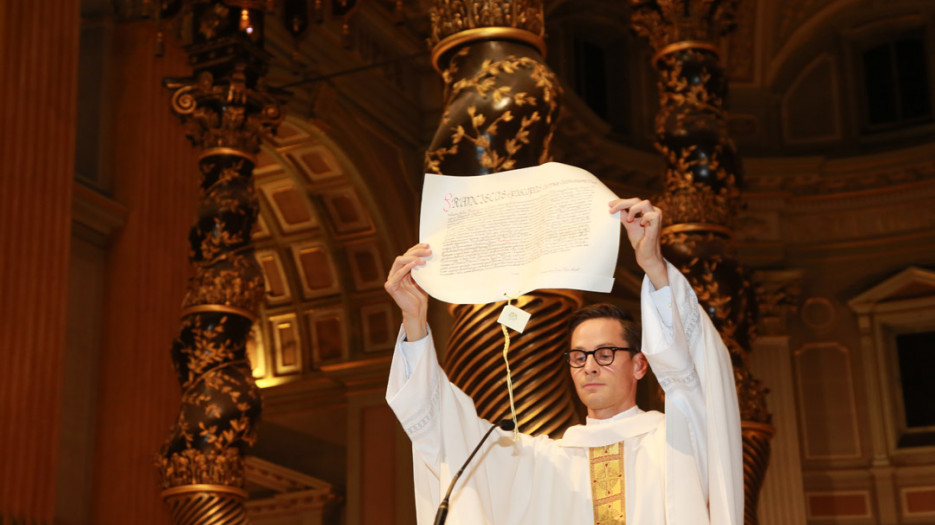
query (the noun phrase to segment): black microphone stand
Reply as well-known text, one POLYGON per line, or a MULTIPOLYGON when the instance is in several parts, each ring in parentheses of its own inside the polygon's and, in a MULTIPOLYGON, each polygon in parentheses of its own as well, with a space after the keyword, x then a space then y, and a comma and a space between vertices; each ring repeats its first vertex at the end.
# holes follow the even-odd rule
POLYGON ((443 525, 446 521, 449 505, 449 500, 455 484, 471 460, 494 429, 499 428, 505 431, 510 431, 515 428, 514 421, 506 419, 491 426, 478 443, 475 448, 465 461, 450 483, 446 494, 438 508, 433 525, 443 525))

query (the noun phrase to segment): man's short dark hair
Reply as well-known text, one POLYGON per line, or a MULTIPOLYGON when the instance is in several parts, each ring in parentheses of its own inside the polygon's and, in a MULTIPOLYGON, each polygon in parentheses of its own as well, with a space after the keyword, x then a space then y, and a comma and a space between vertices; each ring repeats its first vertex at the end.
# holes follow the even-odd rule
POLYGON ((641 347, 641 330, 640 325, 633 320, 628 311, 621 307, 610 303, 598 303, 581 308, 576 311, 570 318, 567 332, 569 337, 578 326, 585 321, 593 319, 609 318, 619 321, 623 329, 623 336, 629 347, 633 350, 630 354, 639 352, 641 347))

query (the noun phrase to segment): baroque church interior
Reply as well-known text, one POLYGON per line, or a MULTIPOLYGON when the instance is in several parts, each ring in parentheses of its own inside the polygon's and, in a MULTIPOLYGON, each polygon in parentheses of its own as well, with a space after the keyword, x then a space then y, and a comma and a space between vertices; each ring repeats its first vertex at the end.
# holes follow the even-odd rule
MULTIPOLYGON (((7 338, 0 378, 0 523, 76 525, 207 523, 212 511, 261 525, 401 525, 415 523, 410 444, 383 398, 400 315, 382 287, 393 258, 417 241, 422 173, 477 175, 554 160, 587 169, 618 195, 658 200, 669 217, 667 255, 688 274, 731 349, 742 406, 747 524, 935 524, 935 29, 935 2, 926 0, 479 0, 461 3, 438 0, 10 0, 0 2, 1 122, 6 126, 0 194, 0 315, 7 338), (180 521, 201 502, 207 505, 202 521, 180 521), (240 221, 218 219, 234 209, 240 221)), ((536 365, 517 373, 522 428, 554 435, 582 417, 561 368, 562 316, 578 305, 609 299, 639 313, 640 272, 631 254, 622 250, 611 295, 548 290, 519 300, 532 310, 535 329, 515 338, 517 356, 536 365)), ((486 387, 503 388, 500 329, 472 321, 490 317, 484 306, 434 304, 429 317, 440 349, 447 345, 449 373, 470 378, 487 373, 487 362, 459 364, 458 357, 494 348, 486 387)), ((639 393, 643 407, 660 406, 659 391, 649 380, 639 393)), ((488 417, 503 413, 496 395, 488 417)))

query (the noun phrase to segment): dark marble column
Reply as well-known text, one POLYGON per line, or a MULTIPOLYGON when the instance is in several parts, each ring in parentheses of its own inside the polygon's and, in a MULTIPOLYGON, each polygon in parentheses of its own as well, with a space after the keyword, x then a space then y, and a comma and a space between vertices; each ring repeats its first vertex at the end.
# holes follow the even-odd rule
POLYGON ((201 150, 198 167, 201 177, 198 215, 189 235, 189 259, 194 271, 183 304, 181 327, 171 352, 182 394, 182 404, 177 420, 157 459, 165 500, 176 524, 246 523, 243 453, 255 442, 261 407, 260 397, 246 357, 246 342, 264 293, 262 275, 254 259, 250 236, 257 216, 257 201, 251 179, 262 134, 275 130, 284 117, 278 100, 257 85, 266 70, 267 56, 263 50, 264 1, 192 1, 192 40, 186 49, 195 72, 192 78, 165 80, 165 85, 173 91, 172 109, 183 121, 187 137, 201 150))
POLYGON ((745 361, 754 335, 755 297, 748 278, 736 256, 732 239, 735 219, 738 211, 742 171, 740 159, 727 133, 725 102, 728 84, 718 53, 718 39, 733 28, 733 16, 739 1, 667 0, 650 1, 631 0, 633 28, 649 40, 655 51, 653 63, 659 74, 660 110, 656 117, 656 147, 666 160, 660 205, 668 217, 663 233, 663 254, 688 277, 702 303, 731 352, 741 411, 744 451, 745 523, 755 525, 757 500, 768 463, 771 438, 774 432, 765 401, 765 389, 751 375, 745 361))

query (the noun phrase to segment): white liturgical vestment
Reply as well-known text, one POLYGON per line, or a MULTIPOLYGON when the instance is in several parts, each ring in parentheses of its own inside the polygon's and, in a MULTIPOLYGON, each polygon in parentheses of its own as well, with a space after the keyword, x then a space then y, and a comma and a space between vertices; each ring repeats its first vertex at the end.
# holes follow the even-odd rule
MULTIPOLYGON (((570 427, 559 440, 521 434, 514 443, 512 432, 495 431, 468 466, 451 495, 448 525, 588 525, 594 523, 588 449, 624 441, 625 519, 628 525, 738 525, 743 519, 742 449, 738 406, 729 354, 714 327, 699 305, 689 283, 675 267, 668 265, 670 286, 656 291, 645 277, 641 296, 642 350, 666 394, 665 415, 633 408, 606 420, 588 419, 587 424, 570 427)), ((401 331, 392 363, 386 398, 412 442, 417 519, 419 524, 432 524, 437 507, 454 475, 491 424, 477 417, 472 400, 449 381, 439 365, 430 335, 417 342, 405 342, 401 331)))

